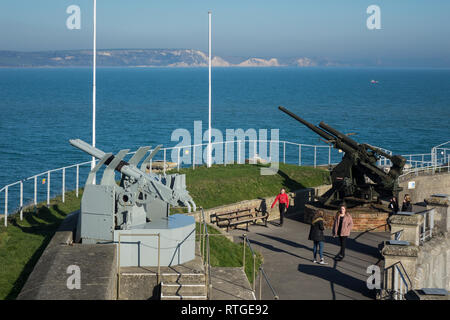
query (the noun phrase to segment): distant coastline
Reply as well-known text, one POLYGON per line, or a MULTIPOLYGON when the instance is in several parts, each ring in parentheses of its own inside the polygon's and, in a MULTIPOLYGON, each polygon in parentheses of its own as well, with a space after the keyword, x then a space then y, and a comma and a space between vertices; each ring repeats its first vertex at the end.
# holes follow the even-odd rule
MULTIPOLYGON (((143 68, 166 67, 180 68, 199 67, 208 67, 208 55, 199 50, 189 49, 103 49, 97 51, 97 67, 126 67, 143 68)), ((42 51, 32 52, 10 51, 0 51, 0 68, 44 68, 67 67, 92 67, 92 50, 61 50, 59 51, 42 51)), ((217 67, 324 67, 349 66, 345 64, 327 59, 315 59, 306 57, 284 58, 234 57, 224 58, 215 55, 212 59, 212 66, 217 67)))

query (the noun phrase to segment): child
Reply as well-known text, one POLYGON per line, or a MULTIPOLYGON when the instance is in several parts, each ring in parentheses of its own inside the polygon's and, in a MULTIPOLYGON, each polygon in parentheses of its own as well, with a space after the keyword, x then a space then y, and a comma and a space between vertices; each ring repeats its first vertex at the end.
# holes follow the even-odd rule
POLYGON ((313 254, 314 258, 313 263, 317 263, 316 257, 317 255, 317 249, 319 249, 320 262, 319 263, 323 265, 327 264, 323 258, 324 237, 323 230, 324 230, 323 217, 324 213, 320 210, 321 211, 316 212, 311 223, 310 233, 308 239, 313 241, 313 254))

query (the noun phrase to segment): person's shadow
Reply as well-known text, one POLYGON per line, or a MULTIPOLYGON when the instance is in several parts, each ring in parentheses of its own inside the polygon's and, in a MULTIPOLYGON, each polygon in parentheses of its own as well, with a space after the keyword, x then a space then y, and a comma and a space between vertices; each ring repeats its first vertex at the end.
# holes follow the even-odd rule
MULTIPOLYGON (((332 267, 312 265, 310 264, 298 264, 298 271, 307 274, 329 281, 330 285, 330 288, 333 300, 336 300, 336 293, 346 296, 346 295, 336 291, 335 285, 340 286, 361 293, 363 296, 375 299, 376 295, 376 292, 368 289, 365 281, 356 278, 344 273, 337 269, 338 262, 335 259, 332 267)), ((347 296, 349 298, 355 299, 355 298, 347 296)))
MULTIPOLYGON (((360 235, 355 238, 347 238, 346 243, 346 251, 349 250, 365 254, 380 259, 382 259, 382 257, 378 247, 367 245, 356 240, 362 235, 360 235)), ((339 246, 338 239, 328 235, 325 235, 325 243, 334 243, 339 246)))

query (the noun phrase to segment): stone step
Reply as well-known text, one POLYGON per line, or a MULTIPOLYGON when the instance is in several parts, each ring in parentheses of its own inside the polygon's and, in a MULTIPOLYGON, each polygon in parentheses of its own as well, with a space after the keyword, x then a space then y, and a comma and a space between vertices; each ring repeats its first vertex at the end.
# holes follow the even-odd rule
POLYGON ((183 296, 179 295, 167 296, 161 295, 161 300, 207 300, 207 296, 206 295, 202 296, 183 296))
POLYGON ((203 273, 163 273, 165 272, 161 273, 161 281, 167 283, 189 284, 198 284, 205 283, 205 274, 203 273))
POLYGON ((206 296, 207 292, 206 291, 206 287, 204 283, 188 284, 171 283, 167 283, 161 282, 161 292, 162 296, 172 296, 176 295, 185 296, 206 296))

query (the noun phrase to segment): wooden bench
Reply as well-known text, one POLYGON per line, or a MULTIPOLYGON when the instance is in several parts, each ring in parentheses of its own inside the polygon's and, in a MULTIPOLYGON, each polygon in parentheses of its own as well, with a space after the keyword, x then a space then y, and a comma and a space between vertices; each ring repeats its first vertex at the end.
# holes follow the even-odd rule
POLYGON ((228 232, 230 227, 236 227, 241 224, 246 224, 246 229, 248 232, 248 225, 251 223, 256 224, 257 220, 261 219, 267 228, 267 221, 269 214, 257 208, 252 209, 248 208, 249 209, 243 209, 225 213, 217 214, 216 217, 216 222, 219 227, 226 227, 228 232))
POLYGON ((221 213, 215 215, 216 220, 216 224, 220 227, 228 226, 234 221, 232 220, 237 220, 252 216, 251 209, 247 208, 248 209, 240 209, 238 210, 221 213))
POLYGON ((213 215, 211 216, 215 218, 215 221, 211 221, 216 223, 219 221, 225 220, 229 217, 232 217, 238 215, 242 213, 246 213, 247 211, 248 215, 250 213, 250 209, 237 209, 239 210, 235 210, 221 213, 216 213, 213 215))

